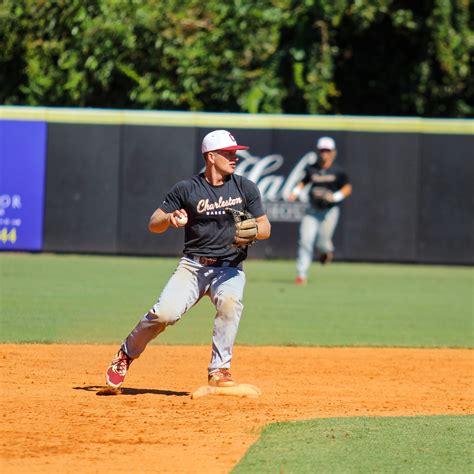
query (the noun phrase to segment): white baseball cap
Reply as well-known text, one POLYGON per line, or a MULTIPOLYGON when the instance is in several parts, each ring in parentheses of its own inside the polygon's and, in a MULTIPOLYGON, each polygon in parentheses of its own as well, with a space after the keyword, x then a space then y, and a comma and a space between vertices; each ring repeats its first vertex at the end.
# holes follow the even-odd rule
POLYGON ((329 137, 320 137, 317 143, 317 149, 328 150, 334 150, 336 149, 335 140, 329 137))
POLYGON ((216 130, 207 134, 204 138, 202 142, 202 153, 218 150, 225 150, 229 151, 236 150, 245 150, 250 147, 246 146, 238 145, 235 139, 231 133, 225 130, 216 130))

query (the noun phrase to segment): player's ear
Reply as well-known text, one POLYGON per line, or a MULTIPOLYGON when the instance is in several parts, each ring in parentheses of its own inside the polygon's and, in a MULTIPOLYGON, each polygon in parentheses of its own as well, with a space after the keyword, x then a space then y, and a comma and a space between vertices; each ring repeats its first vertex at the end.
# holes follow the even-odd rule
POLYGON ((213 152, 211 151, 205 154, 206 163, 214 164, 215 162, 215 156, 213 152))

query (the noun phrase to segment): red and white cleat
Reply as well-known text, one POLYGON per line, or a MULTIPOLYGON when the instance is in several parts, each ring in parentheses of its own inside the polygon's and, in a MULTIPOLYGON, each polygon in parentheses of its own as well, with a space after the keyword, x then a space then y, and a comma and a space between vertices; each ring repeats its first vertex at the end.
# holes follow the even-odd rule
POLYGON ((107 370, 106 375, 106 384, 113 389, 117 390, 120 388, 124 381, 126 374, 133 359, 128 356, 121 348, 115 356, 107 370))
POLYGON ((296 276, 294 283, 297 285, 304 285, 308 282, 307 281, 305 277, 298 276, 297 278, 296 276))
POLYGON ((214 370, 208 374, 208 381, 209 385, 217 387, 229 387, 237 385, 233 380, 231 374, 229 370, 224 368, 214 370))

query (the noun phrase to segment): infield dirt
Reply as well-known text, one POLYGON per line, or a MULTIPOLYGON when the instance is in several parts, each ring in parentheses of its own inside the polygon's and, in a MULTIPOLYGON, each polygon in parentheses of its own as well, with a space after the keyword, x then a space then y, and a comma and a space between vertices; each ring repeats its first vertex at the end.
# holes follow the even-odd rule
POLYGON ((263 392, 259 399, 209 396, 192 401, 188 394, 206 382, 206 370, 211 348, 204 346, 149 346, 141 358, 132 364, 122 395, 105 397, 95 395, 104 384, 104 371, 118 347, 91 345, 2 345, 1 368, 1 386, 2 450, 0 467, 2 472, 65 472, 86 473, 110 471, 183 473, 228 473, 258 438, 262 427, 271 422, 339 416, 393 416, 473 413, 473 351, 460 349, 419 349, 236 347, 232 372, 237 381, 258 386, 263 392))

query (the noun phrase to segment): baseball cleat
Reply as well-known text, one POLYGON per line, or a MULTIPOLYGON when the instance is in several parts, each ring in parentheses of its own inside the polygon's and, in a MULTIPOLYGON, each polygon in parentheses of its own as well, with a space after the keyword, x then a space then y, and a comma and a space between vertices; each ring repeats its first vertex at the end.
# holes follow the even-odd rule
POLYGON ((329 253, 323 253, 319 256, 319 260, 322 265, 330 263, 333 259, 334 256, 332 252, 327 252, 329 253))
POLYGON ((237 385, 233 380, 229 370, 226 368, 222 368, 220 369, 216 369, 209 373, 208 378, 208 382, 210 386, 219 387, 229 387, 237 385))
POLYGON ((293 282, 297 285, 305 285, 307 282, 306 278, 304 277, 299 276, 295 278, 295 282, 293 282))
POLYGON ((119 389, 123 383, 127 372, 130 365, 133 360, 120 348, 107 370, 106 375, 106 384, 113 389, 119 389))

